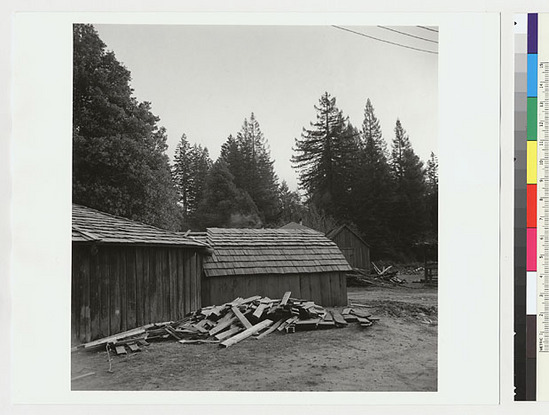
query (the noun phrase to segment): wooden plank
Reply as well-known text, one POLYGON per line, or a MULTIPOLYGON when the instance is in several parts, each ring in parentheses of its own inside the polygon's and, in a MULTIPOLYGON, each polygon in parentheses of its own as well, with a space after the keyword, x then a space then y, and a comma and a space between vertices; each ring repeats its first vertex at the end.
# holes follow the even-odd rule
POLYGON ((346 273, 340 271, 339 276, 340 296, 340 304, 343 305, 347 305, 348 303, 347 282, 346 273))
POLYGON ((82 288, 78 273, 79 253, 79 249, 73 245, 71 253, 71 328, 72 340, 78 342, 82 341, 80 338, 80 314, 81 292, 82 288))
POLYGON ((138 326, 136 314, 137 301, 136 296, 136 266, 135 247, 125 248, 126 254, 126 294, 127 298, 126 311, 126 324, 127 330, 138 326))
POLYGON ((184 310, 185 314, 191 312, 191 270, 191 261, 192 259, 188 252, 189 251, 185 251, 184 260, 184 276, 183 280, 184 284, 183 283, 184 291, 183 290, 184 297, 184 310))
POLYGON ((117 333, 122 331, 121 329, 120 312, 121 314, 120 305, 120 249, 117 247, 111 247, 110 250, 111 272, 111 283, 112 283, 110 292, 111 296, 110 304, 111 308, 110 314, 111 326, 111 333, 117 333))
POLYGON ((323 306, 331 306, 332 304, 331 294, 330 277, 330 273, 322 273, 324 274, 319 274, 319 278, 321 294, 321 300, 320 304, 323 306))
POLYGON ((292 292, 294 298, 301 298, 301 294, 300 279, 298 274, 288 275, 288 285, 287 290, 292 292))
POLYGON ((329 280, 330 284, 331 302, 329 305, 332 306, 339 306, 346 305, 346 302, 344 303, 341 302, 341 291, 339 273, 335 272, 330 274, 329 280))
POLYGON ((157 313, 159 290, 157 283, 156 264, 156 255, 155 248, 147 248, 149 261, 148 273, 149 301, 149 322, 159 321, 160 319, 157 313))
POLYGON ((85 349, 92 349, 98 347, 102 347, 108 343, 114 343, 125 338, 132 336, 137 336, 146 332, 147 329, 154 326, 154 324, 148 324, 143 326, 130 330, 112 335, 107 337, 88 342, 79 346, 85 349))
POLYGON ((368 318, 371 314, 365 311, 360 309, 360 310, 353 309, 352 312, 352 314, 356 315, 358 317, 364 318, 368 318))
POLYGON ((130 329, 127 324, 127 295, 126 288, 127 284, 126 281, 127 277, 126 272, 126 249, 127 248, 123 247, 118 248, 119 256, 119 279, 120 289, 119 293, 120 297, 120 330, 123 331, 130 329))
POLYGON ((202 299, 201 292, 202 294, 203 271, 203 255, 196 252, 194 253, 196 264, 196 299, 197 303, 196 307, 199 308, 202 306, 202 299))
POLYGON ((109 301, 110 297, 109 290, 109 267, 107 247, 98 247, 98 252, 99 274, 98 274, 100 290, 100 326, 98 338, 104 337, 110 335, 111 333, 109 325, 110 321, 109 314, 109 301))
POLYGON ((233 306, 231 309, 240 322, 241 322, 246 329, 248 329, 252 327, 252 325, 249 321, 240 311, 237 307, 233 306))
POLYGON ((172 318, 170 311, 171 307, 170 298, 171 290, 170 283, 169 267, 168 260, 168 252, 169 248, 166 247, 159 250, 161 258, 161 265, 160 269, 162 282, 163 292, 163 305, 162 310, 163 320, 171 320, 172 318))
POLYGON ((267 319, 253 326, 234 336, 220 343, 221 346, 225 347, 229 347, 251 336, 255 332, 261 331, 263 329, 273 324, 272 320, 267 319))
POLYGON ((244 330, 244 328, 242 327, 237 326, 230 328, 230 329, 217 334, 214 337, 219 340, 223 340, 227 338, 231 337, 239 332, 244 330))
POLYGON ((336 325, 343 326, 349 325, 348 324, 340 313, 336 310, 332 310, 331 312, 334 322, 335 320, 336 325))
POLYGON ((316 274, 310 274, 309 279, 310 277, 310 281, 311 295, 309 299, 313 301, 317 304, 322 304, 321 288, 319 274, 314 273, 316 274))
POLYGON ((90 259, 90 314, 91 334, 90 339, 95 339, 102 336, 101 327, 101 279, 100 260, 97 248, 90 248, 90 259))
POLYGON ((170 319, 178 320, 182 318, 184 313, 178 309, 177 294, 177 260, 176 253, 174 248, 168 248, 167 256, 168 262, 168 271, 170 282, 170 291, 169 295, 170 301, 170 308, 169 312, 170 316, 170 319))
POLYGON ((253 314, 252 314, 255 318, 260 319, 263 313, 263 312, 267 306, 266 304, 262 303, 256 309, 253 314))
POLYGON ((186 313, 184 307, 184 279, 183 281, 184 275, 184 249, 176 249, 175 252, 176 259, 177 277, 176 291, 177 305, 180 314, 185 315, 186 313))
POLYGON ((79 259, 77 264, 78 268, 78 277, 81 282, 81 286, 80 311, 79 309, 80 317, 81 337, 87 341, 91 340, 90 302, 90 257, 89 248, 80 251, 79 259))
POLYGON ((255 295, 244 299, 240 304, 242 305, 254 302, 255 301, 261 299, 261 295, 255 295))
POLYGON ((238 320, 236 316, 234 316, 224 322, 220 323, 219 323, 212 329, 209 331, 209 335, 212 336, 222 331, 238 320))
POLYGON ((286 291, 283 296, 281 300, 280 305, 281 305, 283 306, 287 304, 288 300, 289 299, 291 295, 291 291, 286 291))
POLYGON ((150 260, 150 248, 143 248, 142 252, 143 258, 143 285, 142 283, 143 291, 142 299, 143 309, 143 323, 148 323, 152 322, 150 310, 151 310, 151 300, 154 294, 151 292, 150 285, 150 271, 151 267, 150 260))
POLYGON ((189 253, 190 261, 190 273, 189 277, 190 281, 190 302, 189 306, 190 310, 188 311, 193 311, 198 309, 200 305, 197 300, 197 266, 196 261, 197 259, 195 253, 189 253))
POLYGON ((155 278, 157 286, 157 293, 156 304, 155 317, 154 321, 160 321, 165 318, 164 309, 164 297, 165 293, 164 282, 164 276, 162 273, 162 264, 163 260, 162 251, 159 247, 154 247, 155 255, 155 278))
POLYGON ((366 318, 358 316, 356 316, 358 322, 362 325, 362 324, 371 325, 371 321, 366 318))
POLYGON ((136 352, 141 351, 140 347, 135 343, 129 343, 128 346, 130 348, 131 352, 136 352))
POLYGON ((143 306, 143 249, 140 247, 135 247, 134 251, 135 265, 135 314, 135 320, 136 326, 144 325, 143 306))
POLYGON ((283 322, 283 320, 279 320, 272 325, 265 331, 260 334, 256 337, 254 337, 258 340, 263 338, 277 329, 283 322))
POLYGON ((117 355, 126 354, 127 354, 127 352, 125 348, 126 347, 122 345, 120 346, 115 346, 115 350, 117 355))

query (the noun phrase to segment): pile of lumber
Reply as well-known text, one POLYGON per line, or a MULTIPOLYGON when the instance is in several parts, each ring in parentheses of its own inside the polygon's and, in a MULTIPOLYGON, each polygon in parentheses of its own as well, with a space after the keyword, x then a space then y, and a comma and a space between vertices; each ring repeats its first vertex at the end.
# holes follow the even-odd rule
POLYGON ((301 299, 291 298, 291 292, 286 292, 281 299, 272 299, 258 295, 244 299, 239 297, 232 301, 219 306, 215 305, 202 308, 188 315, 183 320, 148 325, 79 346, 72 350, 96 350, 100 348, 110 350, 117 354, 139 351, 141 347, 154 340, 175 339, 184 344, 194 344, 213 343, 225 347, 229 347, 247 338, 251 337, 259 340, 274 332, 294 333, 299 331, 346 327, 349 323, 356 322, 363 327, 368 327, 378 320, 360 309, 346 308, 340 313, 336 310, 327 310, 311 301, 301 299))

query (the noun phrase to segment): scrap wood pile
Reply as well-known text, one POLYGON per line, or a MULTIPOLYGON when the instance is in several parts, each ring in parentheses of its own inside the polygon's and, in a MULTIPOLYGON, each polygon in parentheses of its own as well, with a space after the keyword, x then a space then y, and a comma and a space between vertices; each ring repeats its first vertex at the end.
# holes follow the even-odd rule
POLYGON ((374 273, 369 273, 364 270, 358 269, 354 269, 352 274, 347 274, 347 283, 351 286, 376 286, 399 285, 406 283, 407 281, 398 277, 398 271, 391 266, 380 268, 374 263, 372 262, 374 273))
POLYGON ((252 337, 259 340, 276 331, 290 333, 301 331, 344 327, 353 322, 357 322, 363 327, 369 327, 379 319, 362 310, 349 307, 344 309, 341 313, 335 310, 327 310, 311 301, 290 298, 292 292, 286 292, 281 299, 272 299, 258 295, 244 299, 240 297, 228 303, 201 308, 179 321, 151 324, 76 347, 72 351, 106 349, 117 354, 139 351, 142 346, 148 345, 151 340, 175 339, 184 344, 212 343, 226 348, 247 338, 252 337))

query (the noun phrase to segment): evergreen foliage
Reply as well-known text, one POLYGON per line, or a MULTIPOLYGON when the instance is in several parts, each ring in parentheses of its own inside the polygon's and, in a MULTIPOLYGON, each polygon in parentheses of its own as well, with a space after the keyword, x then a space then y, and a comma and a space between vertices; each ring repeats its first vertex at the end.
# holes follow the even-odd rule
POLYGON ((390 237, 391 233, 390 224, 394 196, 393 191, 393 183, 387 156, 388 155, 386 142, 383 138, 381 128, 370 99, 367 99, 364 111, 364 118, 362 126, 357 178, 355 191, 353 215, 356 225, 368 239, 371 245, 375 247, 377 255, 385 256, 391 253, 390 237))
POLYGON ((425 198, 426 191, 425 174, 423 163, 414 152, 408 136, 398 118, 394 129, 395 135, 392 143, 391 166, 394 182, 395 196, 393 206, 392 226, 393 230, 392 235, 395 247, 402 252, 407 252, 413 244, 424 238, 427 225, 425 198))
POLYGON ((206 176, 212 164, 209 154, 208 149, 196 143, 191 146, 185 134, 183 134, 176 148, 172 170, 176 188, 178 193, 178 202, 182 208, 186 223, 190 220, 197 211, 205 186, 206 176))
POLYGON ((356 165, 357 143, 356 130, 350 126, 348 120, 336 106, 336 99, 326 92, 321 97, 319 103, 315 108, 317 112, 316 122, 311 122, 311 129, 304 128, 300 139, 295 140, 294 155, 291 160, 299 174, 300 185, 305 192, 309 202, 315 204, 320 210, 325 211, 328 215, 337 216, 344 219, 350 215, 348 210, 356 165))
POLYGON ((137 101, 129 84, 131 79, 130 72, 118 62, 113 52, 109 52, 92 25, 76 24, 73 29, 73 201, 103 211, 165 228, 176 228, 179 219, 175 192, 170 171, 169 160, 165 152, 167 148, 165 130, 157 125, 159 118, 152 114, 150 103, 137 101))
POLYGON ((241 129, 235 138, 231 135, 222 146, 221 157, 226 163, 229 170, 234 176, 234 182, 237 187, 249 194, 257 207, 260 218, 265 225, 272 225, 276 223, 280 214, 280 206, 278 194, 278 179, 274 171, 273 163, 271 159, 268 144, 253 113, 251 113, 250 119, 245 119, 241 129))
POLYGON ((212 227, 258 227, 261 223, 258 214, 258 210, 250 196, 243 190, 237 188, 234 182, 234 177, 229 170, 225 161, 220 158, 213 165, 209 171, 205 179, 205 188, 196 215, 197 220, 201 228, 212 227))

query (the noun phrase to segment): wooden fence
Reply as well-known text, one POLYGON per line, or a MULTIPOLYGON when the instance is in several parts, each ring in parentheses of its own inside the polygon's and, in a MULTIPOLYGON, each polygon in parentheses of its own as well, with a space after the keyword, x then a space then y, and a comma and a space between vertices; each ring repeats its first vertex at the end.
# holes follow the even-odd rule
POLYGON ((86 342, 150 323, 181 319, 186 313, 201 308, 201 290, 202 256, 193 249, 177 247, 73 244, 72 255, 72 337, 73 343, 86 342))

